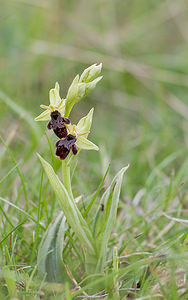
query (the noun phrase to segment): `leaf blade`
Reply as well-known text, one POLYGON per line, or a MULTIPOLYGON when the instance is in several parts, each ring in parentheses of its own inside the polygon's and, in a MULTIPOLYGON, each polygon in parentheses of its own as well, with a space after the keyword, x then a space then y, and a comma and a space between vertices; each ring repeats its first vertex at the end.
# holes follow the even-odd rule
POLYGON ((93 253, 95 252, 94 242, 91 231, 90 230, 87 223, 86 222, 81 213, 74 202, 71 200, 64 186, 55 173, 51 165, 47 162, 38 154, 37 154, 41 162, 46 173, 51 184, 62 209, 67 220, 71 227, 78 237, 81 243, 93 253))
POLYGON ((64 275, 63 258, 63 248, 64 236, 66 228, 66 223, 65 225, 66 219, 61 211, 60 213, 54 222, 50 223, 50 224, 47 230, 44 235, 40 245, 39 248, 37 261, 38 263, 38 269, 39 275, 42 279, 46 274, 46 279, 51 282, 58 282, 63 280, 64 275))

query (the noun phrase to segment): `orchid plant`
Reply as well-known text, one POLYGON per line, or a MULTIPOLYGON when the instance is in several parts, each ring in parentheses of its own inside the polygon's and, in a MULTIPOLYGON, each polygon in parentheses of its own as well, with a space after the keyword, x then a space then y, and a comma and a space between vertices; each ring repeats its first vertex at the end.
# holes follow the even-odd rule
MULTIPOLYGON (((86 116, 80 119, 77 125, 73 124, 69 116, 73 106, 90 93, 103 76, 97 76, 101 73, 102 64, 95 64, 84 70, 81 76, 77 75, 74 79, 69 89, 65 99, 60 97, 60 88, 58 83, 55 84, 55 88, 50 90, 49 94, 50 102, 49 106, 41 105, 41 108, 46 109, 34 120, 38 121, 48 121, 47 126, 48 130, 52 130, 58 139, 55 145, 56 149, 55 153, 57 158, 62 161, 62 182, 58 177, 51 165, 38 154, 40 160, 58 200, 61 210, 55 221, 50 224, 40 244, 38 256, 38 271, 39 275, 49 281, 65 281, 65 273, 67 273, 67 264, 65 254, 65 249, 70 241, 75 240, 80 246, 84 259, 84 269, 83 276, 94 274, 103 274, 106 270, 106 259, 112 256, 114 261, 115 270, 116 274, 118 270, 117 255, 117 247, 112 248, 108 246, 109 239, 115 223, 121 185, 123 175, 128 166, 121 169, 116 175, 109 186, 105 191, 100 200, 96 212, 93 209, 93 204, 96 200, 98 196, 105 179, 105 176, 95 194, 88 197, 86 210, 83 213, 73 194, 71 183, 71 167, 72 163, 82 149, 87 150, 99 150, 98 146, 89 140, 88 136, 91 128, 94 108, 92 108, 86 116)), ((118 281, 116 275, 114 280, 118 281)), ((117 282, 113 282, 117 287, 117 282)), ((70 269, 68 273, 70 276, 70 269)))

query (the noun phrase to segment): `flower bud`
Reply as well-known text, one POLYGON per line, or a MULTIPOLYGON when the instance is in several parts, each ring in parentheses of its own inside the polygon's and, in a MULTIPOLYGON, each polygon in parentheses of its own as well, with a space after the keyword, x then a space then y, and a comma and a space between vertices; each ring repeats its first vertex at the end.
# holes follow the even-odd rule
POLYGON ((98 65, 95 64, 91 66, 85 70, 84 71, 79 80, 79 75, 76 76, 71 85, 68 91, 65 104, 65 112, 64 116, 68 118, 74 104, 78 102, 85 97, 94 89, 96 85, 102 78, 102 76, 98 77, 95 80, 94 78, 100 74, 102 66, 102 63, 98 65))
POLYGON ((91 81, 100 74, 102 67, 102 63, 98 64, 100 65, 94 64, 92 65, 86 69, 84 71, 80 77, 79 83, 83 82, 87 83, 91 81))
POLYGON ((97 83, 101 80, 103 76, 101 76, 92 81, 88 83, 79 83, 78 86, 78 91, 76 99, 76 102, 78 102, 89 94, 95 87, 97 83))
POLYGON ((79 83, 78 86, 78 92, 76 98, 76 102, 80 101, 81 99, 85 97, 86 83, 79 83))
POLYGON ((97 83, 103 78, 103 76, 99 76, 101 77, 98 77, 94 80, 88 83, 86 83, 84 97, 85 97, 95 88, 97 83))

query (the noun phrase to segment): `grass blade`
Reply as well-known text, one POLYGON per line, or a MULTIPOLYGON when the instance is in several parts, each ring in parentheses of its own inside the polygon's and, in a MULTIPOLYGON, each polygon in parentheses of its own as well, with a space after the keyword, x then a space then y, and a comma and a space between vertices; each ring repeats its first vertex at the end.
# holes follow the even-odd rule
POLYGON ((98 195, 103 185, 107 175, 109 171, 109 166, 99 186, 97 190, 93 196, 86 210, 83 215, 83 217, 86 217, 90 210, 98 195))
POLYGON ((114 178, 111 183, 111 184, 105 192, 102 197, 97 211, 95 216, 93 229, 93 233, 96 243, 99 258, 97 262, 96 271, 100 272, 103 270, 106 253, 106 250, 109 238, 115 223, 116 216, 118 205, 121 186, 122 181, 124 172, 127 170, 128 166, 126 167, 121 169, 114 178))

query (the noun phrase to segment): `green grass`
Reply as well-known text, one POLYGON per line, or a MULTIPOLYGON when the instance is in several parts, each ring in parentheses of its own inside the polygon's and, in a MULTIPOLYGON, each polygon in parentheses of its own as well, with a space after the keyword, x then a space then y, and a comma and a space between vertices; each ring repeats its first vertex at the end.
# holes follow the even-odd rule
MULTIPOLYGON (((100 299, 116 298, 125 299, 165 299, 172 300, 188 298, 187 279, 187 254, 188 232, 187 225, 188 157, 188 109, 187 96, 188 92, 187 31, 187 1, 163 0, 69 1, 41 1, 11 0, 1 2, 0 23, 0 61, 1 65, 0 84, 0 225, 0 299, 73 299, 70 297, 85 299, 88 294, 96 293, 106 284, 106 290, 101 292, 100 299), (103 189, 108 186, 116 172, 129 163, 130 165, 123 182, 116 223, 108 245, 117 247, 119 266, 118 273, 112 257, 108 257, 107 266, 111 271, 102 277, 85 278, 83 272, 83 250, 68 228, 66 235, 70 240, 64 251, 67 272, 63 283, 49 283, 37 279, 36 263, 38 248, 45 231, 51 222, 59 214, 59 206, 51 187, 36 155, 37 152, 50 162, 60 176, 60 161, 53 156, 55 139, 50 132, 46 132, 45 124, 34 123, 34 119, 40 112, 39 104, 48 104, 48 92, 57 80, 61 87, 61 95, 65 96, 68 88, 75 74, 81 73, 89 64, 103 62, 103 79, 89 96, 73 109, 72 118, 76 122, 94 106, 95 110, 90 139, 102 148, 100 153, 82 151, 73 178, 73 192, 76 197, 83 196, 78 204, 84 216, 88 201, 88 197, 96 192, 110 163, 110 170, 105 180, 103 189), (75 287, 76 281, 79 287, 75 287)), ((93 210, 97 209, 94 201, 93 210)))

